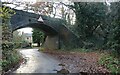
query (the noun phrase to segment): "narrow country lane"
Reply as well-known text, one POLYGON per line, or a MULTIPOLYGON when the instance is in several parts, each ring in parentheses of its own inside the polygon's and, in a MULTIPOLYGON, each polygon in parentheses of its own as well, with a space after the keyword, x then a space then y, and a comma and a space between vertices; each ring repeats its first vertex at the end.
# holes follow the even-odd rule
POLYGON ((20 53, 22 53, 23 57, 27 60, 26 63, 21 64, 21 66, 15 71, 13 72, 16 73, 55 73, 57 72, 53 70, 58 70, 62 68, 59 66, 58 67, 59 61, 53 57, 48 55, 49 54, 45 54, 43 53, 38 51, 38 49, 22 49, 21 48, 20 53))

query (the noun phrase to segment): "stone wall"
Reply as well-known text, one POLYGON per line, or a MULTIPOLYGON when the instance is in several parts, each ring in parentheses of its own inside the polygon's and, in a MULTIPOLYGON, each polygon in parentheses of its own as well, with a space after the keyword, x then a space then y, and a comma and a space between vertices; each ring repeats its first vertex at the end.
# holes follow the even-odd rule
POLYGON ((46 50, 51 50, 52 48, 52 50, 60 48, 59 47, 59 39, 58 35, 53 35, 55 36, 47 36, 45 40, 44 47, 46 50))
POLYGON ((61 43, 62 47, 67 48, 76 48, 84 46, 83 45, 83 43, 79 37, 78 37, 71 31, 66 27, 65 26, 61 26, 59 30, 60 40, 61 38, 62 44, 61 43))

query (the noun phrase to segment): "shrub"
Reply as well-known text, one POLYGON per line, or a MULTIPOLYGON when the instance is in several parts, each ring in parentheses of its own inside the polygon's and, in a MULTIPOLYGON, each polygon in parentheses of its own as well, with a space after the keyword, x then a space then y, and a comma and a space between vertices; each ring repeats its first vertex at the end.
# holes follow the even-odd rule
POLYGON ((17 51, 13 49, 13 43, 10 43, 6 42, 8 43, 3 43, 2 46, 2 59, 1 64, 2 62, 1 66, 2 64, 2 71, 5 72, 12 68, 20 61, 21 57, 17 52, 17 51))
POLYGON ((104 66, 108 69, 113 73, 120 73, 119 66, 120 68, 120 64, 118 59, 113 57, 114 56, 108 55, 103 55, 99 61, 99 65, 100 63, 103 67, 104 66))
POLYGON ((21 48, 21 44, 23 43, 19 42, 14 42, 14 48, 16 49, 17 48, 21 48))

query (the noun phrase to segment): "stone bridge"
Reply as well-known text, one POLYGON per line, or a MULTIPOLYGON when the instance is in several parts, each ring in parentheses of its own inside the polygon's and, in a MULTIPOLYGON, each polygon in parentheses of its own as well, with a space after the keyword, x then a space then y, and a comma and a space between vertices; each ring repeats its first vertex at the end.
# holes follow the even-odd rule
POLYGON ((37 28, 44 32, 47 36, 45 40, 44 47, 47 49, 59 49, 63 47, 69 48, 79 46, 77 45, 81 43, 78 40, 80 39, 72 33, 65 25, 66 24, 63 20, 56 18, 52 18, 48 16, 42 15, 37 14, 24 11, 20 10, 18 10, 14 9, 16 13, 14 16, 13 15, 10 21, 11 21, 11 25, 12 31, 14 31, 21 28, 29 27, 33 28, 37 28))

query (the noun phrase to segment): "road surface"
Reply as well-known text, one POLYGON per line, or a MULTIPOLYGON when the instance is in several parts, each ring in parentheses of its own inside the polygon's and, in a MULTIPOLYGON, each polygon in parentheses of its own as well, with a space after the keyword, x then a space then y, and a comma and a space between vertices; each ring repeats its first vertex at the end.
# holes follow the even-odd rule
POLYGON ((39 49, 22 49, 20 50, 19 50, 22 55, 27 61, 24 63, 22 63, 20 67, 15 71, 12 73, 55 73, 57 72, 53 70, 60 70, 61 68, 62 67, 58 66, 59 62, 58 60, 51 56, 47 54, 43 53, 39 51, 37 50, 39 49))

